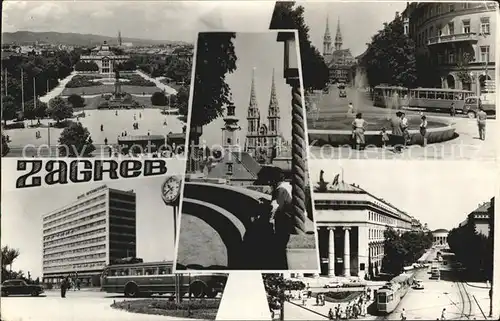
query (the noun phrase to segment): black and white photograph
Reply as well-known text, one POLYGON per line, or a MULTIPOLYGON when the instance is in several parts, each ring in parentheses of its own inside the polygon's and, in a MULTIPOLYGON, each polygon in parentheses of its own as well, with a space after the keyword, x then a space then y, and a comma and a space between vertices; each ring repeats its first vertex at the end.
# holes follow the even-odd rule
POLYGON ((185 144, 186 119, 194 42, 197 28, 205 22, 194 19, 204 6, 197 9, 191 4, 153 3, 146 6, 131 1, 125 5, 115 2, 69 2, 49 1, 23 2, 11 1, 3 6, 1 91, 2 95, 2 156, 15 157, 55 157, 59 156, 104 157, 127 155, 141 155, 159 157, 170 157, 182 154, 185 144), (180 26, 176 20, 183 21, 190 14, 192 20, 180 26), (180 27, 174 30, 170 27, 172 23, 180 27), (171 15, 178 10, 178 18, 171 15))
POLYGON ((490 174, 495 170, 495 163, 485 163, 470 171, 470 162, 444 161, 421 162, 418 167, 408 162, 370 160, 322 161, 310 161, 310 173, 317 178, 313 193, 321 268, 318 274, 287 273, 279 274, 263 274, 271 314, 277 319, 286 320, 352 320, 454 320, 477 319, 495 320, 499 317, 498 294, 493 294, 494 229, 495 197, 498 192, 498 177, 490 174))
POLYGON ((298 44, 295 31, 269 31, 261 33, 227 32, 199 33, 196 49, 192 107, 188 119, 190 126, 187 168, 181 210, 181 218, 176 266, 177 271, 192 270, 297 270, 316 271, 318 267, 316 241, 307 168, 307 141, 299 65, 298 44))
POLYGON ((496 138, 498 134, 498 124, 496 120, 496 55, 498 4, 492 1, 448 2, 302 2, 294 4, 277 2, 275 12, 281 29, 298 28, 301 39, 301 55, 306 100, 309 143, 312 159, 435 159, 496 160, 496 138))
POLYGON ((179 194, 181 180, 178 176, 154 177, 102 183, 75 184, 70 187, 56 187, 19 190, 2 193, 2 284, 1 288, 2 320, 36 319, 43 320, 171 320, 171 317, 210 320, 215 318, 227 278, 226 274, 199 274, 174 275, 176 209, 171 203, 179 194))

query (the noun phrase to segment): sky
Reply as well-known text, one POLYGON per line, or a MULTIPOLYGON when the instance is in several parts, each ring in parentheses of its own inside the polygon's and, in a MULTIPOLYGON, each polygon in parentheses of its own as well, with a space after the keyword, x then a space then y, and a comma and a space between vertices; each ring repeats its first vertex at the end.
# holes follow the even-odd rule
POLYGON ((350 184, 354 183, 375 196, 384 199, 410 215, 420 220, 422 224, 427 223, 430 230, 442 228, 450 230, 466 219, 467 215, 477 208, 479 204, 489 200, 499 192, 498 177, 491 174, 497 172, 497 168, 494 163, 484 162, 456 161, 410 161, 350 160, 346 161, 332 160, 315 160, 309 162, 309 169, 315 185, 319 178, 319 173, 322 168, 325 172, 324 179, 331 184, 335 175, 344 172, 344 182, 350 184))
POLYGON ((325 30, 327 15, 329 18, 329 27, 332 40, 332 48, 337 28, 337 23, 340 19, 340 26, 343 39, 343 44, 342 49, 350 49, 354 57, 363 53, 367 48, 366 43, 371 42, 371 37, 383 28, 383 23, 393 21, 396 12, 402 13, 406 6, 406 1, 384 2, 363 2, 345 1, 343 2, 308 2, 310 3, 296 2, 304 7, 305 11, 304 15, 306 24, 310 27, 309 33, 310 39, 314 46, 322 53, 323 49, 323 38, 325 30))
MULTIPOLYGON (((255 33, 237 33, 233 41, 237 58, 236 69, 233 73, 226 75, 226 82, 230 86, 235 107, 236 116, 240 119, 239 125, 241 129, 239 135, 241 147, 244 143, 248 125, 246 118, 249 105, 253 67, 255 69, 255 85, 257 101, 261 116, 261 123, 268 123, 267 116, 271 90, 272 78, 274 67, 276 90, 281 119, 280 124, 285 140, 291 141, 291 87, 286 84, 283 74, 284 44, 276 41, 277 32, 273 31, 255 33)), ((201 139, 205 141, 207 146, 220 145, 222 141, 222 129, 224 122, 222 117, 205 126, 201 139)))
MULTIPOLYGON (((33 278, 42 276, 42 239, 41 216, 71 203, 76 200, 77 196, 98 187, 103 186, 102 182, 97 183, 72 184, 70 189, 66 186, 21 189, 2 193, 1 216, 2 223, 1 238, 2 247, 6 245, 19 250, 20 255, 13 264, 13 270, 23 270, 26 275, 29 270, 33 278)), ((131 179, 123 179, 112 182, 105 182, 108 187, 121 190, 134 190, 136 194, 137 252, 137 257, 143 258, 145 262, 168 260, 174 260, 173 219, 173 211, 171 207, 167 207, 163 201, 160 193, 165 177, 160 176, 151 178, 131 179)))
POLYGON ((268 29, 271 15, 274 5, 272 1, 262 2, 253 1, 249 2, 239 1, 235 2, 195 1, 84 1, 38 1, 4 1, 2 11, 2 28, 4 32, 25 31, 44 31, 67 32, 108 36, 116 37, 119 29, 123 38, 135 38, 159 40, 184 41, 194 43, 198 32, 216 29, 224 29, 232 31, 262 31, 268 29))

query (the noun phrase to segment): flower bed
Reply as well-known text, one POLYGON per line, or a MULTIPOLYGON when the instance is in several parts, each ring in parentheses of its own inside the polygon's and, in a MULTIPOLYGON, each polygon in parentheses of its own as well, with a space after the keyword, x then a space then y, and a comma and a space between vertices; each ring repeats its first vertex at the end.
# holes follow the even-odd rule
POLYGON ((172 300, 165 299, 125 300, 120 302, 116 302, 111 305, 112 308, 123 310, 134 313, 158 315, 168 316, 182 318, 200 319, 207 320, 215 320, 215 319, 220 303, 220 299, 191 299, 190 303, 186 298, 179 304, 172 300))
MULTIPOLYGON (((325 300, 329 302, 336 303, 348 302, 358 298, 362 295, 363 292, 359 291, 343 291, 341 292, 328 292, 320 293, 326 295, 325 296, 325 300)), ((319 293, 314 293, 313 296, 316 297, 319 293)))
POLYGON ((81 75, 76 75, 65 85, 66 88, 70 88, 89 87, 98 86, 101 84, 100 83, 93 80, 98 79, 101 77, 97 76, 81 75))

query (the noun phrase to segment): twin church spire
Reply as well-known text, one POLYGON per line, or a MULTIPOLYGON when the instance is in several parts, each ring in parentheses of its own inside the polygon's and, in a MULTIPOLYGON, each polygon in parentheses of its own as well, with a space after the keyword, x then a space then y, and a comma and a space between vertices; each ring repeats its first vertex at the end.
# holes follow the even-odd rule
MULTIPOLYGON (((248 124, 248 133, 257 133, 260 129, 260 111, 258 107, 256 94, 255 83, 255 68, 253 68, 252 73, 252 77, 250 94, 250 98, 247 116, 248 124)), ((276 90, 275 79, 275 73, 273 68, 271 90, 268 111, 268 130, 272 132, 278 132, 279 128, 279 124, 280 114, 279 107, 276 90)))
MULTIPOLYGON (((332 53, 332 40, 329 28, 329 18, 327 15, 326 21, 326 25, 323 43, 323 55, 328 55, 332 53)), ((341 50, 342 48, 343 40, 340 25, 340 18, 338 18, 336 34, 334 41, 334 50, 341 50)))

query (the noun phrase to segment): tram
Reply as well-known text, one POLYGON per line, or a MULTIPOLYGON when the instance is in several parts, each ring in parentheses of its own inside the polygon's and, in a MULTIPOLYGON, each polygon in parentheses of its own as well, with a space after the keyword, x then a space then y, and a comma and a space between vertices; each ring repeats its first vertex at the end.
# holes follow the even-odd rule
POLYGON ((388 314, 394 311, 402 299, 406 294, 414 282, 414 278, 413 274, 406 274, 404 273, 394 278, 377 291, 376 303, 377 311, 388 314))

